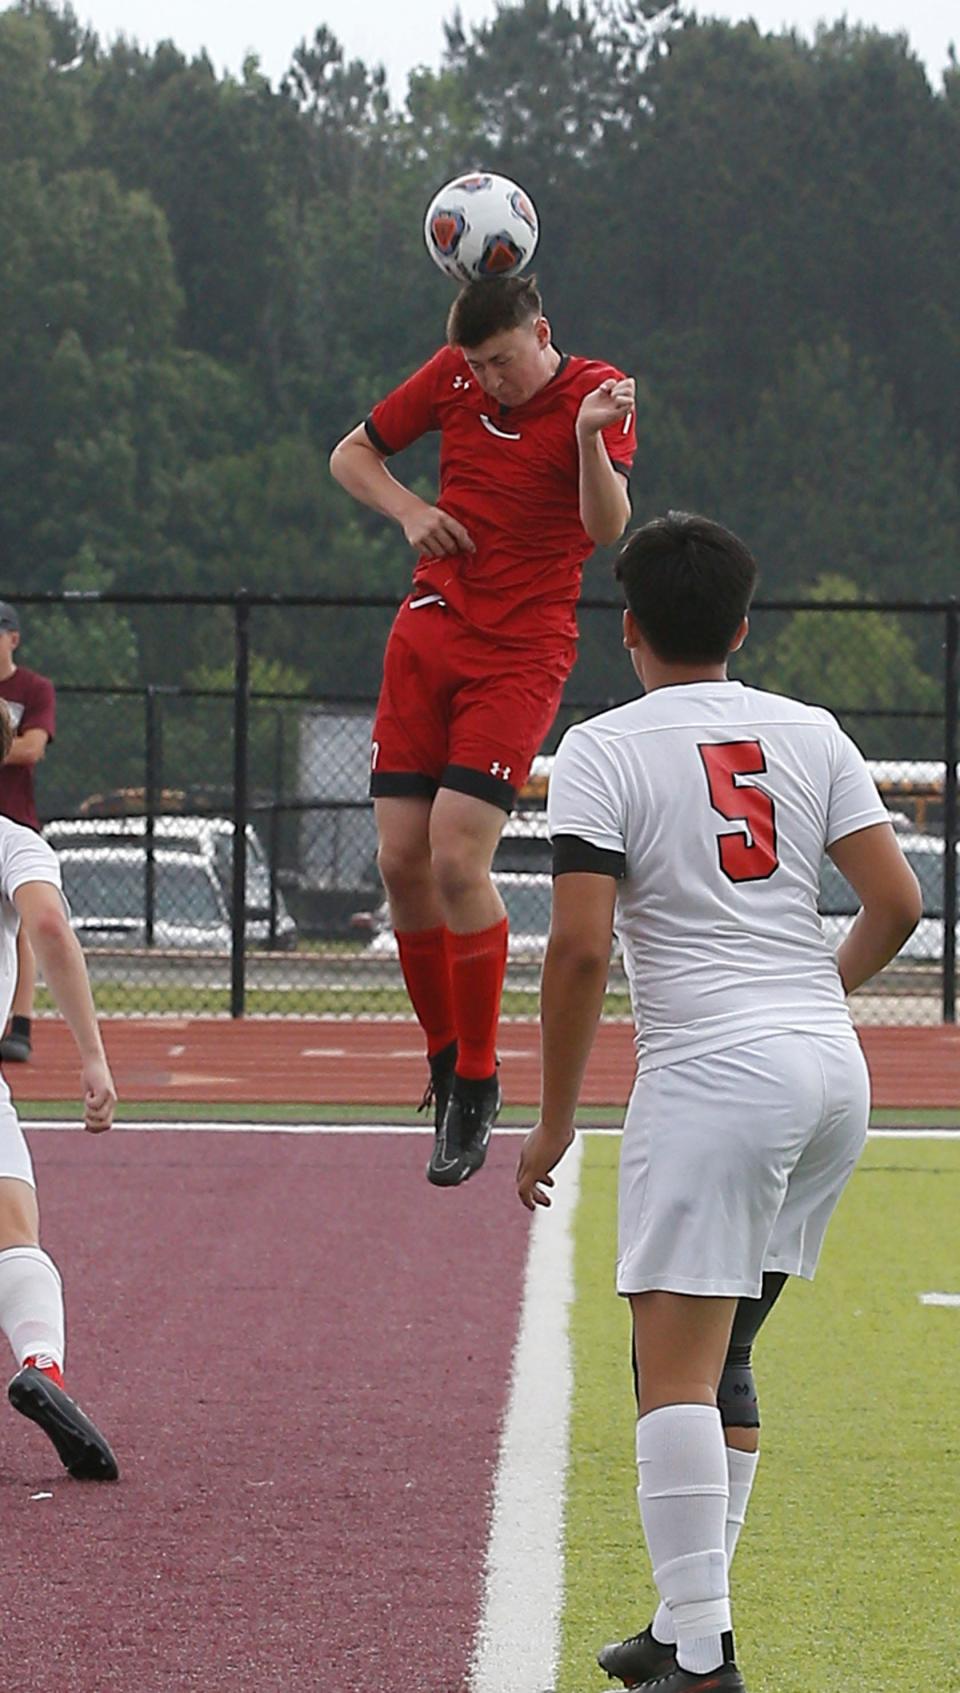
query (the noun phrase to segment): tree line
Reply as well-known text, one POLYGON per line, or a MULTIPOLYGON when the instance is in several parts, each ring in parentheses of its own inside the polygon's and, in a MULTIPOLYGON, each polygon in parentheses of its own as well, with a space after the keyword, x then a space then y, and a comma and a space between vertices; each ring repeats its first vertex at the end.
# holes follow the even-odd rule
MULTIPOLYGON (((760 557, 765 597, 937 597, 955 590, 960 549, 960 294, 960 69, 935 90, 903 37, 835 24, 812 40, 643 8, 643 0, 519 0, 476 29, 451 20, 441 69, 414 72, 402 102, 392 101, 381 69, 348 59, 327 28, 297 47, 277 87, 249 59, 240 76, 218 76, 207 57, 100 42, 68 8, 26 0, 0 14, 0 553, 3 595, 55 587, 403 593, 410 562, 400 533, 350 503, 326 473, 329 446, 441 340, 451 289, 422 250, 422 210, 436 186, 476 164, 518 178, 538 202, 543 232, 536 267, 557 341, 565 349, 610 359, 639 378, 639 449, 632 491, 637 518, 673 507, 708 511, 740 532, 760 557)), ((288 692, 374 686, 381 652, 363 617, 314 617, 265 620, 255 661, 288 692)), ((228 624, 211 652, 209 619, 182 620, 173 643, 162 619, 114 613, 95 641, 100 680, 202 681, 230 659, 228 624)), ((843 665, 840 615, 833 663, 860 704, 887 703, 896 658, 898 705, 928 710, 937 700, 941 631, 930 618, 874 645, 867 616, 854 674, 843 665)), ((828 624, 783 626, 756 650, 756 675, 817 695, 828 624)), ((90 681, 90 656, 57 619, 38 616, 27 661, 56 660, 61 680, 90 681)), ((576 678, 580 698, 608 691, 609 650, 590 636, 576 678)), ((431 489, 436 451, 424 443, 403 464, 422 492, 431 489)), ((587 567, 588 591, 610 589, 603 557, 587 567)))

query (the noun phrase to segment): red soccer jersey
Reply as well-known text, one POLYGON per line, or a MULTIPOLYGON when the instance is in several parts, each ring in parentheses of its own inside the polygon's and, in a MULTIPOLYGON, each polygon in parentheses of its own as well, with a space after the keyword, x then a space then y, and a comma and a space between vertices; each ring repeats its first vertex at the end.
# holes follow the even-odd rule
MULTIPOLYGON (((462 522, 476 545, 476 553, 419 559, 413 576, 417 591, 437 592, 466 622, 504 641, 527 643, 543 635, 576 636, 575 610, 584 562, 596 545, 582 527, 579 510, 579 457, 574 425, 583 398, 608 378, 621 379, 622 373, 606 363, 564 356, 554 377, 529 402, 514 408, 502 407, 480 387, 460 350, 446 347, 376 406, 365 424, 371 441, 380 451, 392 455, 431 430, 441 434, 439 506, 462 522)), ((637 444, 633 414, 602 432, 614 466, 629 476, 637 444)))
MULTIPOLYGON (((5 701, 13 719, 16 734, 20 735, 33 728, 43 728, 52 741, 55 731, 55 693, 50 679, 19 665, 10 677, 0 683, 0 699, 5 701)), ((0 767, 0 815, 34 829, 39 827, 34 794, 34 766, 5 764, 0 767)))

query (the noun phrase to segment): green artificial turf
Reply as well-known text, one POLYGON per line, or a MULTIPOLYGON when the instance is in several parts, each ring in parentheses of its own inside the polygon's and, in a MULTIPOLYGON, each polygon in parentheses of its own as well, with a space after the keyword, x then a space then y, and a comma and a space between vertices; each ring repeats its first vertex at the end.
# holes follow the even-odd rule
MULTIPOLYGON (((925 1308, 918 1297, 925 1291, 960 1292, 960 1144, 944 1141, 871 1143, 833 1221, 817 1281, 790 1283, 754 1351, 764 1422, 764 1456, 732 1577, 740 1662, 751 1693, 908 1693, 918 1688, 960 1689, 957 1621, 960 1308, 925 1308)), ((599 1137, 586 1142, 576 1233, 577 1298, 572 1317, 575 1376, 567 1518, 567 1592, 557 1693, 590 1693, 610 1685, 592 1660, 597 1644, 645 1625, 654 1602, 637 1517, 626 1312, 612 1292, 617 1142, 599 1137)))

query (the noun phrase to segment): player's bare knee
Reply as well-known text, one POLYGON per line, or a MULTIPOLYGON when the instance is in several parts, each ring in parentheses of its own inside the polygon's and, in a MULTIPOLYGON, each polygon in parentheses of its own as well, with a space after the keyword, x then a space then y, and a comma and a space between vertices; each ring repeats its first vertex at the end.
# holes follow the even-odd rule
POLYGON ((0 1178, 0 1250, 6 1250, 14 1247, 36 1245, 38 1241, 38 1215, 36 1195, 30 1184, 20 1179, 0 1178))
POLYGON ((395 896, 408 896, 429 885, 432 873, 429 855, 423 848, 395 843, 380 843, 377 859, 380 875, 388 894, 395 896))
POLYGON ((432 860, 432 874, 442 900, 447 907, 455 907, 458 902, 488 880, 489 872, 486 862, 478 853, 475 842, 465 840, 454 840, 435 845, 432 860))

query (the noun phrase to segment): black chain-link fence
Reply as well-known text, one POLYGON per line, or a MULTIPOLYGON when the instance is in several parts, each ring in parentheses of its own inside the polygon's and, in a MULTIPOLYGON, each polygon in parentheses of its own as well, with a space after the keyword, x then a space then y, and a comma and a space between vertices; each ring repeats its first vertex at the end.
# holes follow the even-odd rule
MULTIPOLYGON (((132 1015, 195 1013, 405 1017, 409 1014, 376 866, 376 837, 367 788, 370 734, 383 649, 395 605, 383 599, 173 598, 92 594, 18 597, 24 632, 18 660, 51 676, 58 689, 58 734, 36 776, 45 836, 58 851, 76 926, 86 949, 102 1012, 132 1015)), ((756 605, 750 639, 732 668, 741 679, 829 707, 867 755, 925 893, 925 917, 897 963, 855 1000, 858 1020, 876 1023, 952 1022, 956 1016, 958 691, 960 602, 875 604, 822 601, 756 605)), ((504 1013, 533 1016, 550 906, 550 854, 543 813, 551 754, 568 724, 631 697, 635 681, 619 642, 619 610, 612 602, 588 600, 581 606, 581 655, 556 722, 498 850, 494 873, 509 912, 512 935, 504 1013)), ((851 890, 828 862, 823 869, 822 909, 828 934, 839 939, 857 908, 851 890)), ((628 1015, 625 985, 615 964, 608 1013, 628 1015)))

